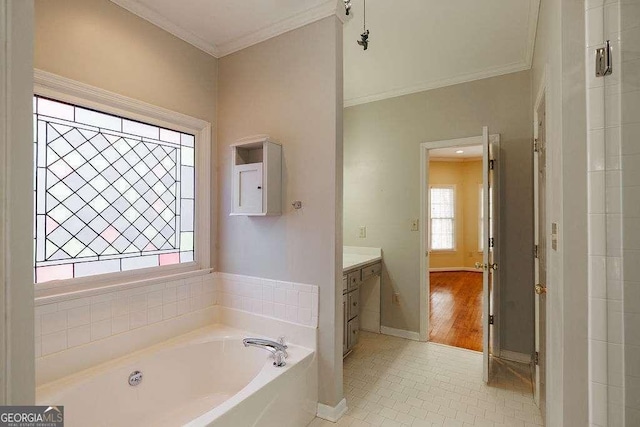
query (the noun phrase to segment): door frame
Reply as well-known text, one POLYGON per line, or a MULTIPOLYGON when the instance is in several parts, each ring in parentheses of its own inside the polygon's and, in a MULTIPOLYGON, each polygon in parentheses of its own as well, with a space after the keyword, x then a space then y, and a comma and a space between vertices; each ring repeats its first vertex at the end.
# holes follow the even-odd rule
MULTIPOLYGON (((547 93, 547 73, 545 68, 537 94, 533 109, 533 138, 535 144, 539 137, 539 129, 538 125, 539 117, 538 111, 544 102, 545 113, 548 112, 547 93)), ((534 245, 539 245, 539 221, 538 184, 538 154, 533 149, 533 167, 532 171, 533 187, 534 236, 533 237, 534 245)), ((531 359, 535 361, 535 352, 539 352, 540 339, 539 316, 539 299, 534 293, 534 354, 531 359)), ((540 383, 539 370, 534 362, 534 400, 537 406, 540 407, 540 394, 539 385, 540 383)), ((540 282, 540 275, 538 258, 534 255, 534 281, 533 286, 540 282)), ((547 308, 547 318, 545 324, 546 347, 549 348, 548 317, 549 312, 547 308)), ((544 285, 548 285, 549 274, 548 270, 549 262, 548 256, 549 242, 547 242, 547 246, 544 251, 547 255, 547 275, 544 285)), ((548 227, 549 211, 549 204, 545 203, 545 215, 548 227)), ((547 143, 548 129, 548 123, 545 127, 545 143, 547 143)), ((548 178, 548 167, 549 163, 548 158, 546 158, 546 169, 548 178)), ((545 355, 550 353, 545 350, 545 355)), ((548 200, 548 192, 545 193, 548 200)), ((548 374, 548 366, 545 373, 548 374)), ((547 380, 544 384, 548 384, 547 380)))
MULTIPOLYGON (((420 229, 420 322, 419 341, 429 341, 429 306, 428 301, 430 291, 426 275, 427 269, 426 254, 428 250, 427 234, 429 226, 427 215, 429 208, 429 199, 426 194, 429 187, 428 177, 429 173, 429 163, 428 158, 429 150, 440 148, 472 146, 483 146, 483 135, 473 137, 445 140, 426 142, 420 143, 420 218, 419 223, 423 225, 420 229)), ((493 334, 491 338, 493 351, 497 355, 500 351, 500 316, 497 315, 493 327, 493 334)), ((494 301, 497 311, 500 307, 500 283, 498 279, 494 289, 494 301)), ((489 142, 500 142, 500 134, 490 134, 489 142)), ((487 303, 483 297, 483 305, 487 303)), ((484 251, 488 250, 485 244, 484 251)))
POLYGON ((34 25, 33 21, 34 5, 32 0, 0 0, 0 319, 0 367, 0 405, 33 404, 35 399, 34 305, 33 294, 33 198, 28 195, 33 193, 33 97, 33 43, 34 25))

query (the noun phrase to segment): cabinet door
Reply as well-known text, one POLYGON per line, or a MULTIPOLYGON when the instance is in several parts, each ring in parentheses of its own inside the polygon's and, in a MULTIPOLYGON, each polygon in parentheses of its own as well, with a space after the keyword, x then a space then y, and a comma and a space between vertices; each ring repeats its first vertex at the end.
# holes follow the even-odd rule
POLYGON ((233 213, 263 213, 263 167, 262 163, 254 163, 250 164, 238 165, 234 167, 234 200, 233 213))
POLYGON ((346 294, 343 297, 343 354, 347 352, 349 348, 349 342, 348 319, 348 298, 346 294))
POLYGON ((348 329, 349 339, 348 348, 351 349, 358 343, 359 337, 359 321, 358 317, 356 317, 348 322, 348 329))
POLYGON ((348 294, 348 305, 349 319, 351 319, 357 316, 358 316, 359 310, 359 300, 360 300, 359 296, 360 292, 358 288, 348 294))

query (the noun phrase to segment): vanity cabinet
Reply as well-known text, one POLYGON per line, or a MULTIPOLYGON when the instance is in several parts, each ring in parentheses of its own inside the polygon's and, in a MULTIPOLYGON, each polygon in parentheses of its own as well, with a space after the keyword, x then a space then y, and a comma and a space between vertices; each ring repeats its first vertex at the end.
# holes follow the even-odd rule
POLYGON ((373 277, 381 275, 382 265, 380 261, 360 267, 347 270, 343 274, 342 282, 343 296, 343 356, 346 356, 354 347, 358 343, 362 317, 361 306, 361 297, 362 287, 365 282, 373 277))
POLYGON ((243 139, 231 145, 232 151, 232 179, 233 187, 231 215, 259 216, 278 215, 282 214, 282 149, 281 145, 271 140, 266 135, 262 135, 243 139))

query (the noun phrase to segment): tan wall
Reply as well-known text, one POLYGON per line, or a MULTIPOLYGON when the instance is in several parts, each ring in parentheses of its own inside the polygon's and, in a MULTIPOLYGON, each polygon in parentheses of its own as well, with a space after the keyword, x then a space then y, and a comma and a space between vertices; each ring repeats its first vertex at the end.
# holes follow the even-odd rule
MULTIPOLYGON (((35 0, 35 48, 34 67, 39 69, 201 119, 212 123, 212 140, 215 145, 217 82, 217 60, 213 57, 107 0, 35 0)), ((211 260, 214 267, 216 258, 215 236, 216 228, 211 228, 211 260)), ((211 189, 215 189, 215 173, 212 173, 211 189)), ((212 197, 212 212, 215 213, 215 197, 212 197)))
POLYGON ((482 183, 482 161, 449 162, 443 161, 430 161, 429 166, 429 186, 443 185, 447 186, 451 185, 455 186, 455 229, 456 243, 454 251, 432 251, 430 255, 430 268, 449 268, 474 267, 475 262, 482 262, 482 253, 478 251, 479 245, 478 239, 479 211, 479 187, 482 183))
POLYGON ((319 342, 320 402, 333 406, 342 399, 342 342, 341 291, 342 259, 342 25, 336 17, 329 17, 220 59, 220 96, 218 145, 220 190, 218 199, 219 213, 219 271, 319 285, 319 342), (283 215, 265 218, 229 216, 231 205, 231 144, 240 138, 257 134, 267 134, 283 144, 283 215), (301 200, 304 207, 299 211, 292 210, 291 201, 301 200))
POLYGON ((525 71, 345 108, 344 183, 344 240, 346 245, 383 248, 385 270, 382 289, 382 325, 417 332, 420 322, 419 296, 420 278, 420 232, 411 231, 411 220, 420 217, 420 143, 481 135, 483 126, 488 125, 491 133, 499 133, 501 137, 501 242, 501 311, 501 344, 503 349, 530 354, 533 348, 533 295, 531 288, 533 281, 533 216, 531 74, 525 71), (367 239, 358 238, 360 225, 367 225, 367 239), (392 304, 393 292, 400 293, 400 305, 392 304))

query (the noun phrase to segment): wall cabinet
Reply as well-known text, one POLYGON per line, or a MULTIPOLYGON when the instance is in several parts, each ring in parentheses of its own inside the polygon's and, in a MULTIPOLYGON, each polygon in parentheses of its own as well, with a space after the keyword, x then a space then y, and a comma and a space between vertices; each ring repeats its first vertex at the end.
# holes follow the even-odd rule
POLYGON ((232 151, 232 175, 233 187, 231 215, 262 216, 282 214, 282 149, 281 145, 271 140, 266 135, 262 135, 243 139, 231 145, 232 151))

